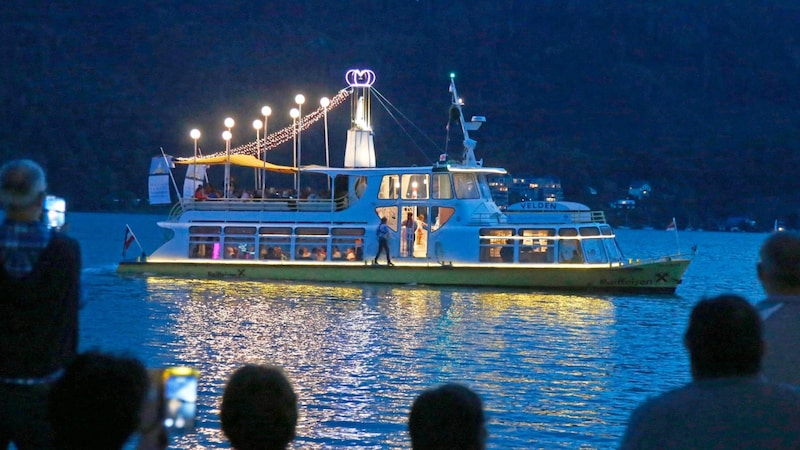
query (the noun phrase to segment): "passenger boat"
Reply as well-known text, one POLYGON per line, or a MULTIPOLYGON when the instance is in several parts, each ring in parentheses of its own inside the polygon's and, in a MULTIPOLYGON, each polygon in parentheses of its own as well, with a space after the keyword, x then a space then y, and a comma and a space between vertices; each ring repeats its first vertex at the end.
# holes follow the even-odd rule
MULTIPOLYGON (((573 202, 522 202, 501 210, 492 198, 487 178, 506 173, 505 169, 485 166, 475 156, 476 141, 469 136, 486 120, 480 115, 466 121, 453 76, 450 80, 451 121, 460 126, 461 149, 458 162, 445 153, 431 166, 377 167, 370 108, 374 73, 355 69, 347 74, 348 85, 330 103, 342 103, 348 96, 351 101, 351 124, 347 137, 343 167, 311 165, 275 166, 264 161, 265 150, 277 146, 280 136, 296 139, 303 128, 293 126, 238 148, 213 155, 177 159, 182 164, 225 164, 227 192, 231 163, 254 167, 265 179, 271 169, 305 177, 313 175, 325 178, 331 194, 321 198, 269 197, 263 181, 261 198, 233 198, 227 193, 221 198, 197 200, 186 194, 176 203, 167 220, 157 224, 167 231, 168 239, 150 255, 120 262, 118 273, 212 278, 225 277, 245 279, 505 287, 573 291, 619 291, 673 294, 690 262, 692 256, 675 255, 645 260, 624 257, 604 213, 573 202), (391 230, 389 242, 392 266, 374 258, 378 248, 376 231, 383 217, 391 230)), ((326 111, 319 109, 308 115, 307 124, 326 111)))

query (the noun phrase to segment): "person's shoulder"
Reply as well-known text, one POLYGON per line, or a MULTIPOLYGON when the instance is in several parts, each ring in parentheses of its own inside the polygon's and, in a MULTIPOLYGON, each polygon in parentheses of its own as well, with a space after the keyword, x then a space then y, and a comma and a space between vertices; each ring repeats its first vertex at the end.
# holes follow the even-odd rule
POLYGON ((779 315, 784 315, 788 314, 793 315, 800 315, 800 296, 771 296, 756 304, 755 306, 763 320, 779 315))

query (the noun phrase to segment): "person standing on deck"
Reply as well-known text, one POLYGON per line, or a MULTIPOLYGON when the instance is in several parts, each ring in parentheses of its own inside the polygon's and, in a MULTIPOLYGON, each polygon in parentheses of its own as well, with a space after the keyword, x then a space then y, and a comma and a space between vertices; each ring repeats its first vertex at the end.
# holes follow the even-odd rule
POLYGON ((378 265, 378 259, 385 250, 387 262, 388 266, 393 266, 390 256, 390 252, 388 244, 388 237, 391 230, 387 224, 387 217, 381 218, 381 224, 377 228, 376 233, 378 241, 378 251, 373 261, 373 264, 378 265))
POLYGON ((413 256, 413 252, 415 240, 416 222, 413 216, 412 212, 407 213, 407 219, 403 223, 403 233, 404 243, 403 256, 409 257, 413 256))

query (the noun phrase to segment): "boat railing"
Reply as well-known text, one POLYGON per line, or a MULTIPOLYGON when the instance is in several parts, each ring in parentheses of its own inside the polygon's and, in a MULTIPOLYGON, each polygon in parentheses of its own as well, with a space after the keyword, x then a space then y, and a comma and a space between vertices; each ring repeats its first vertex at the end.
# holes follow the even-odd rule
POLYGON ((334 199, 296 199, 292 198, 242 199, 237 198, 196 200, 192 199, 183 199, 174 205, 169 215, 170 220, 188 211, 218 211, 222 212, 239 211, 292 212, 330 212, 343 210, 348 206, 348 199, 345 195, 334 199))
POLYGON ((603 211, 530 211, 526 212, 505 212, 509 223, 524 224, 528 223, 533 224, 574 223, 574 224, 587 223, 606 223, 605 215, 603 211))

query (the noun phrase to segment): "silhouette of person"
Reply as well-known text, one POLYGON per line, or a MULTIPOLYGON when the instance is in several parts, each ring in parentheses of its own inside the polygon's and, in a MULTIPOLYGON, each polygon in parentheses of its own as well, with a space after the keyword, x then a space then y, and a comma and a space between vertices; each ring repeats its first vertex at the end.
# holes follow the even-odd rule
POLYGON ((50 229, 42 222, 47 183, 43 169, 33 161, 24 159, 11 161, 0 167, 0 203, 5 211, 5 218, 0 228, 0 350, 0 448, 6 448, 12 441, 19 450, 34 448, 48 448, 52 446, 52 430, 46 418, 48 393, 52 384, 60 377, 69 361, 76 355, 78 346, 78 316, 80 289, 81 255, 77 241, 54 229, 50 229))
POLYGON ((800 393, 787 385, 771 383, 759 376, 760 365, 764 350, 761 321, 755 308, 743 298, 733 295, 722 295, 714 298, 702 300, 693 308, 684 340, 690 356, 692 382, 647 401, 638 407, 631 416, 620 449, 693 449, 716 448, 800 448, 800 393))
POLYGON ((148 393, 149 379, 147 370, 139 360, 131 357, 115 356, 94 351, 78 354, 67 368, 63 376, 54 384, 49 399, 48 411, 55 437, 55 448, 64 450, 89 449, 103 450, 122 449, 127 440, 139 427, 142 408, 148 393))
POLYGON ((378 265, 378 259, 385 250, 387 262, 388 266, 393 266, 390 256, 390 252, 388 244, 388 237, 391 230, 387 224, 387 218, 382 216, 380 225, 377 228, 376 233, 378 241, 378 251, 373 261, 374 264, 378 265))
POLYGON ((294 438, 298 415, 297 408, 297 398, 289 380, 281 369, 276 366, 248 364, 233 372, 224 390, 220 412, 221 425, 223 433, 230 440, 232 447, 238 450, 262 450, 285 449, 294 438))
POLYGON ((765 341, 768 349, 763 362, 763 374, 772 381, 787 383, 800 387, 800 353, 797 346, 800 340, 800 234, 796 232, 785 231, 774 233, 768 237, 762 245, 760 252, 760 260, 757 266, 758 277, 768 297, 757 305, 764 322, 765 341))
POLYGON ((466 386, 455 383, 448 383, 438 387, 427 390, 418 396, 413 403, 409 416, 409 431, 413 450, 450 450, 454 449, 479 450, 485 449, 487 434, 481 398, 466 386))
POLYGON ((413 251, 414 247, 416 226, 416 221, 414 220, 413 213, 409 212, 406 219, 403 223, 404 252, 405 252, 404 256, 413 256, 413 251))

